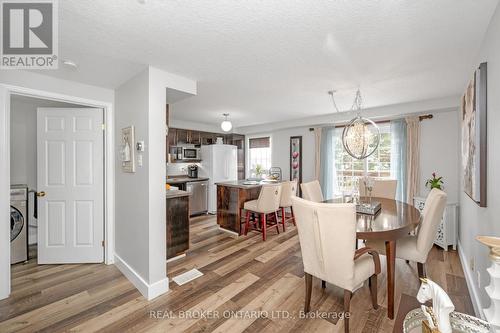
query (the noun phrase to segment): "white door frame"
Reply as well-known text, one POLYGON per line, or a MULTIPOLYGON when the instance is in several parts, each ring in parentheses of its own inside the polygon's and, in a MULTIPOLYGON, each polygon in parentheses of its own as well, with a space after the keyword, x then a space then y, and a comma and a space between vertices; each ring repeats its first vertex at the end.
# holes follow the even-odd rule
POLYGON ((0 84, 0 103, 4 102, 0 107, 0 299, 7 298, 11 293, 10 278, 10 209, 10 99, 12 94, 45 99, 103 109, 105 126, 104 145, 104 233, 105 244, 104 261, 108 265, 114 263, 114 232, 115 220, 114 216, 115 190, 114 181, 115 177, 114 160, 115 151, 114 142, 114 112, 112 103, 82 98, 35 89, 9 85, 0 84))

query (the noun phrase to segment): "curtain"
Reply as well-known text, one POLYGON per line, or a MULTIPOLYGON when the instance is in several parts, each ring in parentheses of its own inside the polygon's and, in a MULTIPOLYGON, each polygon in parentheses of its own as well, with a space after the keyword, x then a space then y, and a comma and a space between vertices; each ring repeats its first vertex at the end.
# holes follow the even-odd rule
POLYGON ((414 196, 418 193, 419 180, 420 164, 419 152, 420 154, 420 120, 418 116, 413 117, 406 117, 407 129, 407 176, 408 180, 407 193, 407 201, 412 204, 414 196))
POLYGON ((319 180, 322 188, 324 199, 333 199, 338 191, 337 174, 335 164, 335 142, 337 138, 338 132, 334 127, 326 127, 321 130, 320 160, 320 175, 319 180))
POLYGON ((390 122, 391 142, 391 178, 396 179, 397 181, 396 200, 407 202, 407 125, 405 119, 398 119, 390 122))
POLYGON ((320 128, 314 128, 315 142, 315 179, 318 180, 320 179, 321 161, 321 139, 322 129, 320 128))

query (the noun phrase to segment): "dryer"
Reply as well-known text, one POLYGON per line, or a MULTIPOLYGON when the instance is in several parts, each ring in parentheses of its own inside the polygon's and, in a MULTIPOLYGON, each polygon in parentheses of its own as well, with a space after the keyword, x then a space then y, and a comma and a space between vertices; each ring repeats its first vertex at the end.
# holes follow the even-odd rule
POLYGON ((11 251, 11 264, 27 261, 28 259, 28 187, 25 185, 12 185, 10 192, 10 222, 11 230, 10 228, 11 251))

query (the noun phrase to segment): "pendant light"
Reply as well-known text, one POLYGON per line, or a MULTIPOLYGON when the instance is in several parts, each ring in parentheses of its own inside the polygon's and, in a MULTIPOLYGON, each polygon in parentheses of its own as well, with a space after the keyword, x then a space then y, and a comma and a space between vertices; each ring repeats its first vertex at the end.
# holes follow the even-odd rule
POLYGON ((229 115, 229 113, 225 113, 222 115, 226 118, 225 119, 221 124, 221 128, 224 132, 228 132, 231 131, 232 127, 232 123, 227 119, 229 115))
MULTIPOLYGON (((380 131, 377 125, 371 120, 361 116, 362 100, 360 91, 358 88, 354 102, 351 108, 351 111, 356 110, 358 115, 350 121, 344 128, 342 135, 342 143, 345 150, 349 155, 356 159, 361 160, 366 158, 373 154, 377 149, 380 142, 380 131)), ((333 90, 328 92, 332 99, 334 106, 338 112, 340 112, 335 102, 333 90)))

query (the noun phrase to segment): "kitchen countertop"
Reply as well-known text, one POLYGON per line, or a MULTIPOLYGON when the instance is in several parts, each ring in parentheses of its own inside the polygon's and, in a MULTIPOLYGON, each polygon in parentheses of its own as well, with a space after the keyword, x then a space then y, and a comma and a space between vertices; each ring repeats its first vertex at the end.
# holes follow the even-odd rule
POLYGON ((189 182, 204 181, 209 179, 210 178, 197 177, 199 178, 180 177, 173 177, 171 178, 167 178, 167 179, 166 183, 169 184, 174 185, 172 184, 177 184, 189 182))
POLYGON ((237 180, 239 181, 221 182, 215 184, 217 185, 244 189, 248 189, 260 187, 263 185, 270 184, 276 184, 281 182, 268 182, 262 181, 256 184, 247 185, 243 183, 248 182, 245 180, 237 180))
POLYGON ((186 191, 180 190, 166 190, 166 198, 169 199, 181 197, 188 196, 192 194, 186 191))

